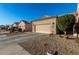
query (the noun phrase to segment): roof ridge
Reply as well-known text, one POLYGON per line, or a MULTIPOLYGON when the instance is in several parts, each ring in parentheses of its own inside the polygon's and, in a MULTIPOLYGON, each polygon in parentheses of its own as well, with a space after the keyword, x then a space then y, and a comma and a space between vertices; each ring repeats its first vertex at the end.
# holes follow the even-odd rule
POLYGON ((46 17, 34 20, 31 22, 35 21, 46 20, 44 19, 56 18, 58 16, 49 16, 51 17, 46 17))

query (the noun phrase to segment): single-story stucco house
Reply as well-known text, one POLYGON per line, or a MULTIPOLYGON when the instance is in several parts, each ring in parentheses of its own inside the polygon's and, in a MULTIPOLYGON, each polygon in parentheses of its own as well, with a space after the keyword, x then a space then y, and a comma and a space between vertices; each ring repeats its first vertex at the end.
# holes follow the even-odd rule
POLYGON ((44 18, 38 19, 34 21, 32 21, 32 32, 45 33, 51 34, 53 31, 53 34, 56 34, 57 33, 56 22, 56 18, 58 17, 54 16, 45 16, 44 18))

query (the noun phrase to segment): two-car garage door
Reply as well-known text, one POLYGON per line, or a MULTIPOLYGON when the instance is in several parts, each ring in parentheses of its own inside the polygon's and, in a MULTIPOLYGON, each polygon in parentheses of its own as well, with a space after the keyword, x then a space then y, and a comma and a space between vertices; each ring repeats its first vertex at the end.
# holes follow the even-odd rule
POLYGON ((36 25, 36 32, 41 33, 51 33, 51 28, 50 24, 46 24, 48 25, 36 25))

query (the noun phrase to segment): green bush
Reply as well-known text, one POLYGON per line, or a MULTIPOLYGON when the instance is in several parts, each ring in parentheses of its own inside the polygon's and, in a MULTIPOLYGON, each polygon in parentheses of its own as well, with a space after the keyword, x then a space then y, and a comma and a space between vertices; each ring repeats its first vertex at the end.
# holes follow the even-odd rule
POLYGON ((65 33, 67 29, 71 28, 74 24, 75 22, 75 16, 72 14, 66 14, 68 15, 59 16, 57 19, 57 26, 59 29, 60 30, 64 32, 65 33))

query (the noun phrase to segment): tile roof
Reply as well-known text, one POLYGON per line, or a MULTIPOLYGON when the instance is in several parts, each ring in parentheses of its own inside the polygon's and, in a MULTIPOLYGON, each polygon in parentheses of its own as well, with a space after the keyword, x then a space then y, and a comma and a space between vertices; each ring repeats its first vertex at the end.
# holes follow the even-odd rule
POLYGON ((29 24, 30 23, 24 20, 19 21, 22 22, 29 24))
POLYGON ((37 21, 48 20, 46 19, 56 18, 58 16, 48 16, 50 17, 46 17, 39 19, 34 20, 31 22, 37 21))

